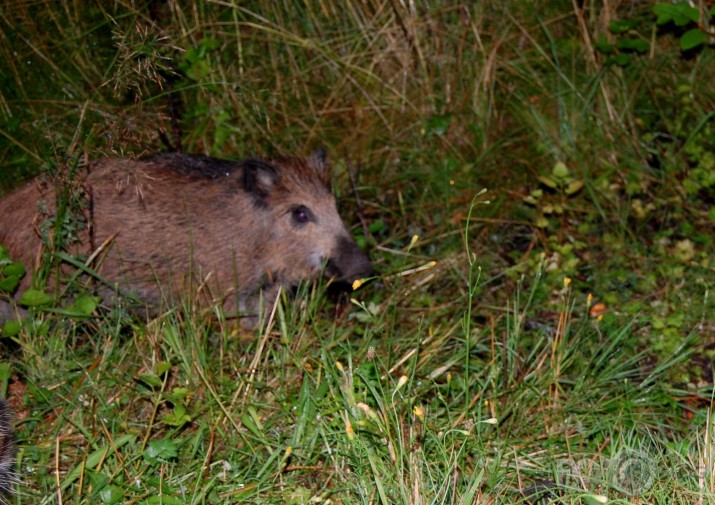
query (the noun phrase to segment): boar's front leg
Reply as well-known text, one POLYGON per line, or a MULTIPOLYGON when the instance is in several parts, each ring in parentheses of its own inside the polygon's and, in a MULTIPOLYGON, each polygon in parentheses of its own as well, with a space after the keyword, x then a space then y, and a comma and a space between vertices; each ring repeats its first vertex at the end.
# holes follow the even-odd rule
POLYGON ((278 282, 270 285, 264 285, 262 289, 250 294, 238 297, 238 304, 236 304, 235 298, 231 297, 224 302, 224 311, 227 316, 240 318, 240 326, 245 330, 253 330, 259 327, 267 324, 280 295, 282 286, 278 282))

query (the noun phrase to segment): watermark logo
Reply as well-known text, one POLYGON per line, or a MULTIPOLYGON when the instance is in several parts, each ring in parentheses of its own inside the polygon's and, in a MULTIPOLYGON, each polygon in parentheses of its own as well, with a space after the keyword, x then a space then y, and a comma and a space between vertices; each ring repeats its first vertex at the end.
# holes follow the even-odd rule
POLYGON ((659 475, 659 469, 656 461, 648 452, 629 448, 620 450, 609 459, 602 456, 578 459, 569 458, 556 461, 556 474, 559 485, 576 489, 595 489, 606 484, 609 488, 627 496, 641 496, 651 489, 659 475))
POLYGON ((632 449, 623 449, 610 459, 607 466, 607 473, 608 483, 611 487, 624 494, 631 496, 636 496, 641 495, 648 491, 652 486, 657 476, 657 465, 653 458, 644 452, 632 449))

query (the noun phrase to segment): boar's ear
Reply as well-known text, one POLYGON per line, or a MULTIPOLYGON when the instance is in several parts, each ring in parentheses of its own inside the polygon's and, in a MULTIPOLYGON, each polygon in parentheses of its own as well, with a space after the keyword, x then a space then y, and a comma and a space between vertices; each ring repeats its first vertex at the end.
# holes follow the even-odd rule
POLYGON ((264 204, 267 197, 279 182, 280 176, 278 169, 273 165, 265 161, 258 159, 248 159, 243 162, 243 187, 246 192, 253 197, 255 202, 259 204, 264 204))
POLYGON ((327 155, 325 149, 320 148, 313 151, 308 159, 306 160, 309 167, 316 172, 317 172, 320 177, 327 182, 329 174, 329 166, 327 160, 327 155))

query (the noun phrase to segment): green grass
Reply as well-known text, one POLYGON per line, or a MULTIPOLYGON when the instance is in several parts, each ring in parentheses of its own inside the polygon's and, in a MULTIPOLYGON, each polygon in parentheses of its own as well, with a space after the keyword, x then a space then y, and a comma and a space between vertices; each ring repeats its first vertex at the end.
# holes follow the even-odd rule
MULTIPOLYGON (((140 155, 180 144, 185 151, 235 158, 309 152, 320 145, 330 152, 342 214, 359 242, 367 247, 380 276, 335 306, 323 285, 303 285, 294 298, 285 295, 266 331, 242 334, 216 311, 201 313, 188 298, 146 323, 120 306, 75 305, 64 296, 53 306, 32 309, 18 333, 0 335, 0 390, 16 412, 21 485, 10 503, 228 504, 233 503, 533 503, 540 492, 547 502, 587 503, 710 503, 714 498, 712 398, 715 148, 712 44, 684 53, 678 49, 680 27, 656 27, 652 4, 575 8, 571 2, 491 2, 417 5, 377 0, 366 2, 272 2, 179 4, 36 2, 5 6, 0 16, 0 193, 41 172, 71 189, 77 159, 140 155), (611 20, 630 22, 623 32, 611 20), (182 112, 173 122, 171 106, 182 112)), ((82 264, 62 254, 46 258, 44 275, 60 263, 82 264)), ((74 201, 53 243, 69 238, 74 201)))

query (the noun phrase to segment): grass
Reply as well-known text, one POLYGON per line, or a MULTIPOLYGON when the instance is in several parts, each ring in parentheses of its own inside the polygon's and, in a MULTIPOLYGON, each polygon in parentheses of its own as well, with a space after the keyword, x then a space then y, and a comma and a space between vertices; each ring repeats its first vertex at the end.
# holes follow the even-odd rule
MULTIPOLYGON (((549 503, 710 503, 714 497, 712 400, 714 163, 712 45, 681 53, 678 26, 656 27, 651 5, 577 6, 569 2, 400 3, 375 0, 342 4, 274 2, 134 3, 25 2, 0 10, 0 74, 0 192, 40 172, 71 185, 76 159, 139 155, 172 147, 224 157, 300 153, 325 145, 332 160, 341 213, 380 271, 379 279, 334 305, 322 284, 301 286, 294 298, 285 294, 267 330, 247 336, 215 313, 201 314, 189 298, 146 323, 121 307, 75 306, 64 297, 51 307, 32 308, 18 333, 0 335, 0 392, 16 411, 21 485, 10 503, 134 503, 138 504, 349 503, 549 503), (622 32, 613 20, 631 23, 622 32)), ((54 238, 58 244, 75 226, 70 219, 54 238)))

